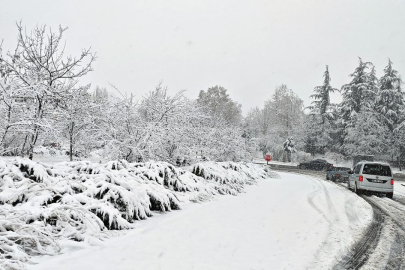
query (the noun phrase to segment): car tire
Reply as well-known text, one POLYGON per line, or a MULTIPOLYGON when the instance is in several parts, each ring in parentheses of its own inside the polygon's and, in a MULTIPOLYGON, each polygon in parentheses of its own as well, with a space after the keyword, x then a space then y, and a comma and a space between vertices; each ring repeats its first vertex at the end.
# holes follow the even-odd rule
POLYGON ((329 178, 327 174, 326 176, 326 180, 329 180, 329 178))
POLYGON ((386 197, 390 199, 394 198, 393 197, 393 192, 388 192, 390 193, 386 193, 386 197))
POLYGON ((354 190, 355 193, 359 195, 360 193, 360 191, 357 187, 357 183, 355 183, 354 190))

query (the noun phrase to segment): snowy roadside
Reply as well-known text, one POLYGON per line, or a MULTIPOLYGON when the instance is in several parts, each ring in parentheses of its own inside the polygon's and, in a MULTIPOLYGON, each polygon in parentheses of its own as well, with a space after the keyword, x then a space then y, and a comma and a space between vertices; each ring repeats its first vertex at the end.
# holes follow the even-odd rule
POLYGON ((248 186, 245 193, 238 196, 216 196, 213 201, 202 204, 182 204, 182 211, 177 211, 169 215, 162 214, 137 224, 135 230, 130 230, 126 235, 106 240, 103 245, 79 250, 75 247, 63 250, 62 255, 50 257, 39 257, 34 260, 40 264, 28 266, 30 270, 49 269, 69 270, 78 269, 112 269, 127 270, 136 268, 143 269, 330 269, 337 261, 362 235, 362 228, 366 228, 372 217, 371 207, 363 200, 351 192, 330 183, 306 176, 286 173, 280 173, 281 178, 265 179, 258 181, 257 185, 248 186))
POLYGON ((0 260, 0 269, 22 269, 37 255, 53 255, 70 248, 79 249, 88 246, 101 244, 118 230, 132 229, 136 225, 135 221, 147 219, 158 211, 163 213, 180 209, 185 202, 201 202, 211 200, 215 194, 237 194, 244 191, 244 186, 254 184, 259 179, 265 179, 274 174, 263 166, 246 163, 223 162, 219 163, 210 162, 197 164, 186 170, 177 168, 165 162, 129 163, 122 161, 114 161, 102 164, 85 161, 79 162, 68 162, 52 164, 38 163, 25 159, 0 159, 0 232, 0 247, 3 251, 0 260))

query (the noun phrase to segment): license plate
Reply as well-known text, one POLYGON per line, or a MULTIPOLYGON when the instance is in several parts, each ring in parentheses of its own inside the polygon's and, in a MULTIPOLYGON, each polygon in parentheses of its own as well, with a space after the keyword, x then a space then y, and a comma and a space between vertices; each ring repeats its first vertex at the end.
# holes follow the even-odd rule
POLYGON ((375 183, 383 183, 383 180, 374 180, 375 183))

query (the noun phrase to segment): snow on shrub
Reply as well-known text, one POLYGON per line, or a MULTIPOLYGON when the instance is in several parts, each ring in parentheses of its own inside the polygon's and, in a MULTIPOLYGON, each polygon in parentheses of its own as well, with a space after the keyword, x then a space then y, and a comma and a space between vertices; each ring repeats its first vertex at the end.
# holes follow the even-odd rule
POLYGON ((120 230, 133 228, 133 223, 137 220, 142 220, 152 216, 153 211, 165 212, 179 209, 182 201, 190 201, 197 202, 206 200, 216 194, 236 194, 243 191, 243 185, 254 183, 258 179, 271 177, 271 171, 259 165, 244 163, 223 162, 219 163, 210 162, 197 164, 187 170, 177 168, 170 164, 163 162, 129 163, 125 161, 112 161, 104 164, 94 163, 88 161, 64 162, 53 164, 43 164, 20 158, 12 160, 0 158, 0 269, 22 269, 31 256, 43 254, 54 254, 60 251, 58 240, 65 239, 88 242, 107 237, 110 230, 120 230))
POLYGON ((222 162, 207 162, 205 163, 199 163, 194 165, 191 169, 192 173, 214 183, 214 188, 221 194, 230 194, 235 195, 243 191, 244 184, 250 185, 255 183, 257 179, 269 178, 270 173, 269 169, 260 165, 248 163, 222 162))

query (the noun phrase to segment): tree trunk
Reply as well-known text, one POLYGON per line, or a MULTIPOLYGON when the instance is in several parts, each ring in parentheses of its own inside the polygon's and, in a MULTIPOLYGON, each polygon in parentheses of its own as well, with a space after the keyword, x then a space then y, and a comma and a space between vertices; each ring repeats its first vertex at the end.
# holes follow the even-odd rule
POLYGON ((70 142, 69 157, 70 161, 73 161, 73 153, 72 155, 73 151, 73 144, 71 139, 70 142))
POLYGON ((69 157, 70 161, 73 161, 73 148, 74 150, 73 142, 73 138, 74 126, 74 122, 71 122, 71 126, 69 134, 69 157))

